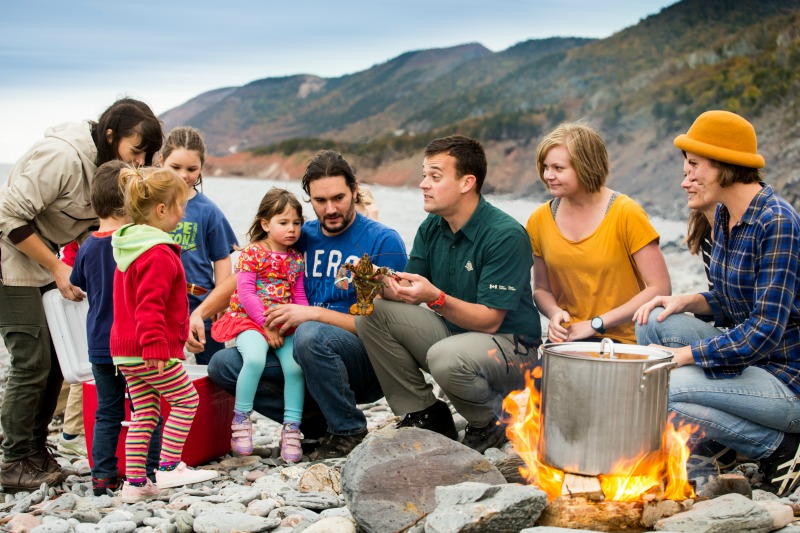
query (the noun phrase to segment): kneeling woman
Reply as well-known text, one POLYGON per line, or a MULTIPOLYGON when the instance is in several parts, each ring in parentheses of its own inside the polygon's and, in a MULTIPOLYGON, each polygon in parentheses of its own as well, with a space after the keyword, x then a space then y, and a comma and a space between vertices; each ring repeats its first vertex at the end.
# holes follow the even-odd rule
POLYGON ((793 490, 800 479, 800 391, 800 217, 788 202, 775 194, 773 188, 762 183, 759 171, 765 161, 757 152, 757 140, 753 126, 739 115, 723 111, 711 111, 701 114, 686 134, 678 136, 673 143, 683 151, 685 177, 703 190, 707 200, 720 204, 716 209, 710 273, 713 288, 705 293, 654 298, 635 313, 638 343, 677 347, 674 361, 679 365, 670 378, 669 409, 685 421, 699 425, 704 434, 694 453, 720 459, 726 447, 760 462, 766 479, 780 496, 793 490), (683 312, 714 314, 717 323, 726 318, 736 325, 724 332, 683 312))

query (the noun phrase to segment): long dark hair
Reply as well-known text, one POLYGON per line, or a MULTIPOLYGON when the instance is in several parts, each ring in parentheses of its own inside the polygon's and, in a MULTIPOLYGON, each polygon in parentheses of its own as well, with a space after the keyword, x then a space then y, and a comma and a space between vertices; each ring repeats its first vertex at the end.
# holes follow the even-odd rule
POLYGON ((145 166, 152 165, 153 157, 161 147, 163 140, 163 133, 161 123, 146 103, 130 98, 123 98, 118 100, 102 113, 97 122, 92 122, 92 136, 98 151, 97 159, 94 163, 98 166, 119 157, 118 151, 120 139, 138 134, 141 140, 137 148, 145 152, 145 166), (106 131, 111 130, 111 142, 108 141, 106 131))
POLYGON ((699 210, 692 210, 689 215, 688 222, 686 242, 688 246, 690 253, 697 255, 700 251, 703 240, 711 235, 712 227, 710 223, 703 212, 699 210))

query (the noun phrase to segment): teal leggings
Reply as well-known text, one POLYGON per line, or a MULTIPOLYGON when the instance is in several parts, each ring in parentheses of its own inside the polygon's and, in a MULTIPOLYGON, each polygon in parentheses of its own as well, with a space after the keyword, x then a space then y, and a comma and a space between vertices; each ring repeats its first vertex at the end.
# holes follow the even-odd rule
MULTIPOLYGON (((260 379, 264 370, 269 346, 265 338, 259 331, 249 330, 239 334, 236 339, 237 348, 243 358, 243 365, 238 377, 236 387, 235 410, 245 413, 253 411, 253 403, 260 379)), ((293 336, 284 337, 284 345, 275 351, 280 362, 284 377, 284 422, 301 422, 305 392, 304 377, 301 368, 295 361, 293 357, 293 336)))

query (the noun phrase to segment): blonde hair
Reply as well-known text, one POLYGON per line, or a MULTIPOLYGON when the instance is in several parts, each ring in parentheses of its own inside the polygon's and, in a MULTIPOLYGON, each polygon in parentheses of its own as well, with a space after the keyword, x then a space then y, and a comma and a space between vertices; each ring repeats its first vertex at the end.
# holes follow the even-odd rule
POLYGON ((124 191, 124 204, 126 212, 135 224, 142 224, 147 222, 153 209, 162 203, 169 207, 184 204, 188 201, 189 193, 189 186, 171 169, 148 167, 138 169, 128 166, 120 171, 119 179, 121 187, 124 191))
POLYGON ((551 149, 563 145, 567 150, 572 165, 583 188, 590 193, 599 192, 604 186, 610 170, 610 165, 606 147, 599 133, 592 127, 582 123, 562 123, 542 139, 537 147, 536 158, 537 168, 541 181, 547 185, 544 175, 544 160, 551 149))

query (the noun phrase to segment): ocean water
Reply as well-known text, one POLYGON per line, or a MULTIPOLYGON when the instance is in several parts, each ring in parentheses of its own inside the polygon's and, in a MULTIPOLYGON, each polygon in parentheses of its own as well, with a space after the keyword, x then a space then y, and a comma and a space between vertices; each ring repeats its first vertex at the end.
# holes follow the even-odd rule
MULTIPOLYGON (((203 178, 203 192, 222 209, 237 234, 242 240, 255 215, 259 203, 264 194, 272 187, 278 187, 290 190, 302 201, 307 199, 301 189, 299 182, 291 182, 238 178, 203 178)), ((367 185, 374 195, 379 211, 379 220, 399 232, 409 251, 417 228, 427 215, 423 208, 422 196, 419 189, 407 187, 386 187, 378 185, 367 185)), ((512 195, 493 195, 489 194, 487 200, 513 217, 523 225, 536 207, 546 199, 524 198, 512 195)), ((673 221, 653 217, 652 221, 661 236, 662 243, 679 241, 685 235, 686 221, 673 221)), ((304 203, 304 216, 308 219, 315 216, 309 203, 304 203)))

